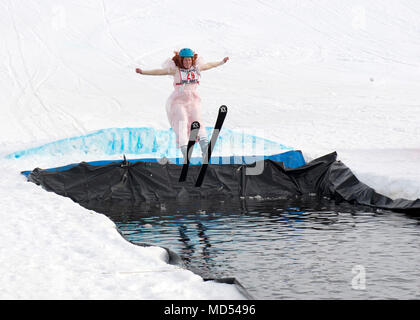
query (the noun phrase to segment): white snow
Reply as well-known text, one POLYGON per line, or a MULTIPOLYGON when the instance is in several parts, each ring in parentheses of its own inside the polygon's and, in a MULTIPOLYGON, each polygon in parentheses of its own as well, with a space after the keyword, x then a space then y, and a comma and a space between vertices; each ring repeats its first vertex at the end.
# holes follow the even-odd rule
POLYGON ((420 195, 420 26, 420 2, 413 0, 340 1, 336 0, 298 1, 217 1, 206 2, 178 1, 44 0, 24 1, 0 0, 0 173, 0 210, 1 214, 0 253, 0 299, 234 299, 243 297, 230 285, 205 282, 192 272, 169 265, 163 249, 138 247, 122 239, 113 223, 104 216, 85 209, 66 198, 45 191, 24 179, 19 172, 40 166, 45 168, 83 161, 100 159, 64 157, 50 158, 35 157, 18 160, 4 160, 6 154, 68 137, 83 135, 103 128, 143 127, 168 128, 164 104, 172 89, 170 77, 141 77, 133 71, 137 66, 146 69, 158 68, 177 49, 190 46, 209 62, 231 57, 226 65, 203 73, 200 87, 206 125, 212 125, 217 108, 223 103, 230 107, 225 126, 230 129, 263 132, 267 138, 303 151, 307 161, 335 150, 340 158, 361 180, 378 191, 393 198, 417 199, 420 195))

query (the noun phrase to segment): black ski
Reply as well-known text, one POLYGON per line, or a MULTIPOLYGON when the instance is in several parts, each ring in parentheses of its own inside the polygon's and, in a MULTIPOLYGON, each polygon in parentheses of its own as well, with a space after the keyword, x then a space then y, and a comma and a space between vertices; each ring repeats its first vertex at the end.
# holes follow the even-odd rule
POLYGON ((190 135, 189 140, 187 147, 187 156, 188 157, 184 158, 184 161, 181 173, 179 178, 179 182, 182 182, 186 180, 187 175, 190 162, 190 159, 194 145, 195 145, 200 127, 200 123, 198 121, 194 121, 191 125, 190 135))
POLYGON ((203 181, 208 165, 210 161, 212 152, 221 129, 224 121, 227 114, 227 106, 223 105, 219 108, 219 110, 215 126, 212 135, 211 139, 209 142, 207 150, 203 157, 202 163, 197 180, 195 185, 196 187, 200 187, 202 185, 203 181))

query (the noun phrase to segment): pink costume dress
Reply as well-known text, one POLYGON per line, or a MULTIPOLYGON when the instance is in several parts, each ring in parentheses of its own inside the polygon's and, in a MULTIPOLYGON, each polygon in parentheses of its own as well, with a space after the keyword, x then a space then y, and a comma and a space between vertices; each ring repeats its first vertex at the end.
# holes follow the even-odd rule
POLYGON ((200 129, 198 134, 198 138, 207 138, 206 130, 201 118, 201 99, 198 94, 197 91, 199 83, 200 73, 199 68, 202 63, 201 59, 197 59, 196 64, 189 69, 179 69, 172 60, 167 60, 163 66, 170 72, 175 72, 173 84, 174 90, 168 99, 166 105, 166 109, 169 122, 176 135, 177 148, 188 144, 191 124, 194 120, 200 122, 200 129))

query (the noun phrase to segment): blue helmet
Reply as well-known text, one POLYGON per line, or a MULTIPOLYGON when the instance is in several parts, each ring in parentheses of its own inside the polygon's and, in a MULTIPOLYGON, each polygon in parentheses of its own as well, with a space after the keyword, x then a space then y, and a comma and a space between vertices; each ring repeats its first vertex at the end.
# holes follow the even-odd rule
POLYGON ((187 48, 184 48, 180 50, 179 55, 181 57, 194 57, 194 53, 191 49, 187 48))

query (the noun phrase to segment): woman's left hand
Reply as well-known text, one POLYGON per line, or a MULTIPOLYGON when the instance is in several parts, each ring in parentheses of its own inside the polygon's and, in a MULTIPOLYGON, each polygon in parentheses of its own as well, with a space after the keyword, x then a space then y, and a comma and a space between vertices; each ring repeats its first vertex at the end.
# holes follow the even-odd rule
POLYGON ((225 57, 223 60, 224 64, 225 63, 229 60, 229 57, 225 57))

